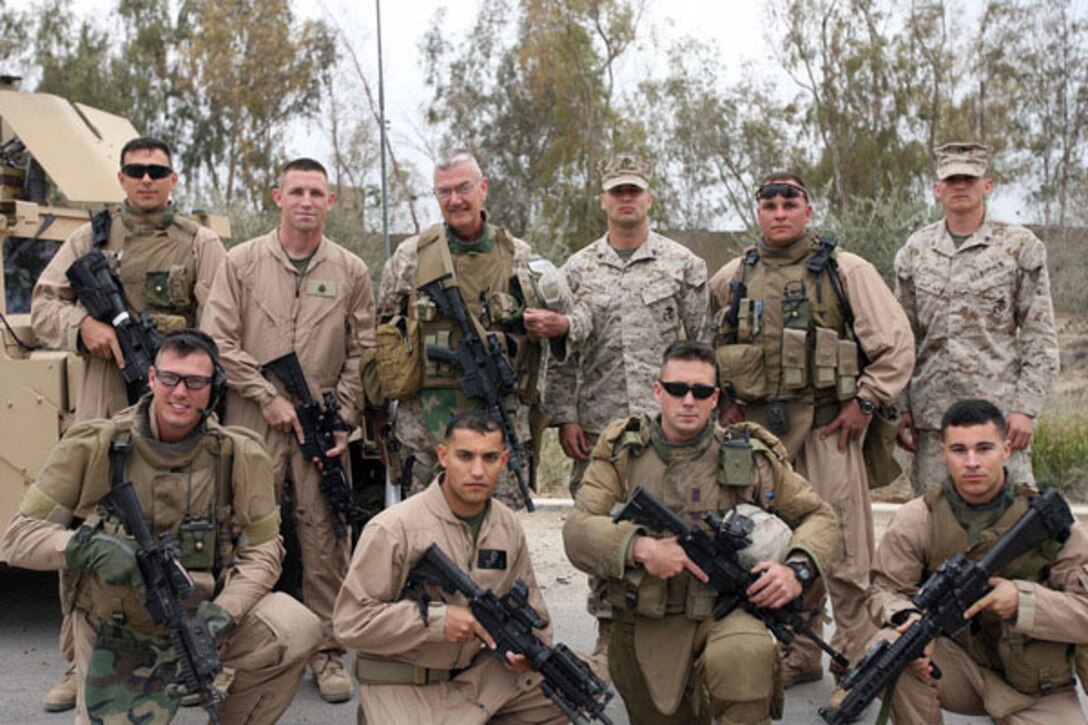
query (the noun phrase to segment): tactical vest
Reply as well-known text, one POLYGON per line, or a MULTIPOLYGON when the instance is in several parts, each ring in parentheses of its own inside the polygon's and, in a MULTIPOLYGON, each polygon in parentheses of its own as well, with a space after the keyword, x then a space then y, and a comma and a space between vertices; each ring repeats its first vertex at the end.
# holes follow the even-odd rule
POLYGON ((421 233, 417 243, 418 262, 413 290, 409 297, 406 312, 409 326, 418 325, 420 340, 420 361, 423 367, 422 389, 456 389, 462 373, 457 367, 432 360, 425 353, 428 346, 457 349, 463 335, 456 321, 443 315, 433 300, 418 290, 421 286, 450 273, 460 289, 473 325, 482 340, 488 334, 496 335, 517 377, 515 391, 522 402, 529 405, 535 398, 543 348, 538 342, 530 340, 524 329, 521 315, 525 308, 525 298, 515 272, 514 243, 503 228, 493 226, 494 242, 490 251, 479 255, 451 255, 442 224, 421 233))
POLYGON ((147 311, 162 334, 196 325, 196 301, 193 292, 197 272, 193 245, 200 226, 193 221, 175 213, 166 229, 157 229, 145 234, 137 234, 129 230, 124 223, 124 211, 117 211, 112 216, 109 238, 102 249, 110 261, 111 268, 120 280, 132 312, 147 311))
MULTIPOLYGON (((131 419, 120 419, 110 440, 129 440, 133 446, 121 475, 132 482, 152 535, 157 538, 162 532, 169 532, 181 550, 181 563, 194 581, 195 593, 186 603, 187 609, 213 597, 223 584, 223 576, 233 563, 234 551, 231 474, 233 463, 233 440, 217 427, 191 440, 186 450, 177 451, 178 444, 165 445, 133 431, 131 419)), ((92 575, 81 572, 71 579, 70 605, 137 631, 153 634, 165 634, 165 626, 152 623, 146 609, 133 589, 105 584, 92 575)), ((137 549, 136 541, 124 530, 107 497, 102 498, 84 525, 127 540, 137 549)))
MULTIPOLYGON (((1027 695, 1037 696, 1073 682, 1073 646, 1065 643, 1034 640, 1026 635, 1010 632, 1010 626, 992 612, 984 611, 975 617, 955 640, 979 664, 1001 674, 1009 685, 1027 695)), ((995 543, 1027 510, 1032 499, 1038 494, 1026 485, 1019 485, 1010 506, 993 525, 982 532, 977 543, 971 545, 967 533, 958 520, 943 488, 934 488, 923 497, 930 512, 930 558, 926 568, 932 570, 954 555, 962 553, 972 560, 980 560, 995 543)), ((995 574, 1002 578, 1042 583, 1048 578, 1050 567, 1061 549, 1061 543, 1051 540, 1029 551, 995 574)))
MULTIPOLYGON (((621 482, 625 500, 636 485, 641 485, 682 518, 706 528, 700 517, 705 511, 722 512, 745 502, 773 512, 766 504, 766 492, 773 489, 773 478, 760 469, 756 456, 762 456, 772 464, 783 459, 786 450, 772 438, 763 439, 764 430, 742 424, 728 429, 717 426, 698 444, 670 451, 670 460, 667 464, 656 451, 652 440, 651 421, 645 416, 631 416, 622 430, 612 431, 607 438, 612 448, 611 461, 621 482)), ((668 614, 685 614, 690 619, 699 621, 711 618, 718 593, 691 576, 675 576, 665 580, 646 575, 643 570, 637 569, 625 579, 608 581, 608 599, 613 606, 658 620, 668 614)), ((647 532, 651 537, 660 538, 673 535, 661 532, 647 532)))
POLYGON ((722 387, 735 399, 748 404, 770 401, 817 403, 848 400, 856 396, 859 370, 859 349, 848 321, 848 304, 837 274, 835 239, 811 236, 780 255, 761 255, 756 246, 745 249, 738 276, 730 286, 732 295, 743 294, 720 312, 716 324, 722 387), (735 324, 730 318, 735 307, 735 324))

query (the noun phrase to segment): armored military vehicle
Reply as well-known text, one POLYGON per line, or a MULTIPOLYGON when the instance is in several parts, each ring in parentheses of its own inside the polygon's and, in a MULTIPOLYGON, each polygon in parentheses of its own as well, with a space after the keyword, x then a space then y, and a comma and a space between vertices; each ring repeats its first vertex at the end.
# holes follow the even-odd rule
MULTIPOLYGON (((4 344, 0 354, 0 531, 7 527, 29 485, 72 420, 83 362, 72 353, 43 349, 30 326, 30 296, 36 279, 63 241, 78 227, 88 222, 92 212, 124 200, 117 178, 119 153, 125 142, 139 135, 128 119, 52 95, 18 91, 18 78, 0 75, 0 238, 2 242, 3 275, 0 279, 0 332, 4 344)), ((229 236, 229 224, 221 216, 201 218, 223 237, 229 236)))

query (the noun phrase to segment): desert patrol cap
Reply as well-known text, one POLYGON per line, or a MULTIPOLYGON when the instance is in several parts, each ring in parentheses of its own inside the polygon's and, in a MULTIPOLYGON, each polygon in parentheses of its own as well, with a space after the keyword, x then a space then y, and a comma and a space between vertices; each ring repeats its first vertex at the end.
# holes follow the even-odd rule
POLYGON ((939 181, 955 176, 961 176, 982 177, 986 175, 988 165, 990 149, 987 145, 971 142, 954 142, 941 145, 935 149, 937 164, 937 177, 939 181))
POLYGON ((635 154, 621 153, 613 156, 609 159, 600 163, 599 168, 604 192, 621 185, 632 185, 644 190, 649 189, 651 177, 651 165, 649 161, 635 154))

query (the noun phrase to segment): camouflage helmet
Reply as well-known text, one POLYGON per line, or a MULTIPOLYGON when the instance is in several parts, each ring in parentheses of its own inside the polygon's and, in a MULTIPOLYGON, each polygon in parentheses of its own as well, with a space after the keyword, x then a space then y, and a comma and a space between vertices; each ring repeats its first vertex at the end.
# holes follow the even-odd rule
POLYGON ((563 313, 564 301, 567 295, 565 279, 556 266, 546 259, 537 255, 532 255, 526 265, 517 265, 516 270, 519 283, 525 299, 525 307, 548 309, 563 313))
POLYGON ((751 504, 738 504, 723 517, 724 524, 728 525, 735 516, 743 516, 752 522, 749 545, 738 551, 739 561, 745 568, 749 569, 762 561, 783 562, 789 551, 793 533, 789 526, 779 517, 751 504))

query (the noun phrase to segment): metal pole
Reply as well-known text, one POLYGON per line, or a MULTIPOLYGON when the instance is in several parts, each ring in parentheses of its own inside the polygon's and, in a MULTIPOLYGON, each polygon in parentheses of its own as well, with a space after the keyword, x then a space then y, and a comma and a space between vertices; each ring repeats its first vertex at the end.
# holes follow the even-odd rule
POLYGON ((387 169, 386 155, 387 147, 384 86, 380 0, 375 0, 377 20, 378 68, 380 139, 381 176, 381 195, 383 246, 384 259, 388 261, 390 254, 390 245, 388 225, 387 169))

